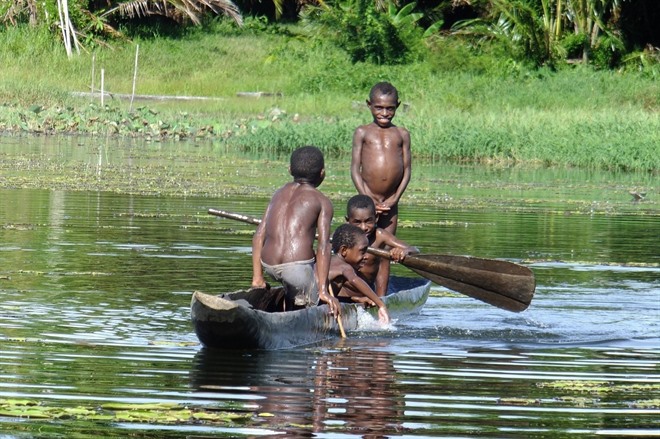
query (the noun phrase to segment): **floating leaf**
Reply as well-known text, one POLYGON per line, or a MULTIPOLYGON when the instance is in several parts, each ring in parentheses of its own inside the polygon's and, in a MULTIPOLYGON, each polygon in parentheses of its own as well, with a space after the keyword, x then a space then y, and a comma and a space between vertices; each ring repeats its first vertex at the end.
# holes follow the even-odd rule
POLYGON ((135 403, 131 403, 111 402, 111 403, 102 404, 101 408, 109 410, 168 410, 180 407, 180 405, 176 403, 149 403, 143 404, 135 403))

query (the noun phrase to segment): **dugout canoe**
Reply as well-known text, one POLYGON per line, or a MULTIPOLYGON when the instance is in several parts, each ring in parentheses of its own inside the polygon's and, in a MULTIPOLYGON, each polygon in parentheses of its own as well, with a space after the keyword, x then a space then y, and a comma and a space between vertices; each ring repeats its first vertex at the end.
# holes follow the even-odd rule
MULTIPOLYGON (((244 290, 217 295, 212 295, 197 291, 193 293, 191 304, 191 320, 196 334, 201 343, 208 348, 227 349, 285 349, 317 342, 340 335, 336 319, 328 311, 327 304, 294 311, 277 311, 282 309, 283 291, 281 287, 274 287, 267 290, 263 289, 244 290)), ((399 319, 418 312, 427 301, 431 282, 423 278, 391 277, 388 294, 383 298, 392 319, 399 319)), ((346 331, 360 329, 359 317, 362 306, 355 303, 342 303, 342 322, 346 331)), ((377 307, 367 309, 370 314, 377 317, 377 307)))

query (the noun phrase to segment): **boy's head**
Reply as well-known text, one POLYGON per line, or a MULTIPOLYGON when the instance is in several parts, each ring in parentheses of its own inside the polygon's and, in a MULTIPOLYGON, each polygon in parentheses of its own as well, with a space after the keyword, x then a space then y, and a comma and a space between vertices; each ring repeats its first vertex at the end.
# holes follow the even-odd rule
POLYGON ((391 83, 387 82, 379 82, 372 87, 370 91, 369 98, 370 101, 373 101, 376 97, 381 95, 392 96, 397 103, 399 100, 398 94, 398 90, 391 83))
POLYGON ((368 241, 365 235, 361 229, 351 224, 346 223, 339 226, 333 234, 332 241, 333 252, 337 255, 341 256, 345 261, 356 269, 362 265, 368 246, 368 241))
POLYGON ((383 128, 389 127, 398 107, 400 104, 397 89, 391 84, 387 82, 380 82, 373 86, 369 94, 369 98, 366 102, 371 112, 374 119, 374 123, 383 128))
POLYGON ((364 195, 357 195, 348 200, 347 207, 347 215, 345 219, 348 223, 357 227, 366 235, 371 235, 376 229, 377 218, 376 207, 371 197, 364 195))
POLYGON ((290 172, 295 180, 304 180, 316 186, 320 185, 325 176, 324 163, 324 158, 322 153, 317 147, 311 146, 303 146, 293 151, 290 160, 290 172))

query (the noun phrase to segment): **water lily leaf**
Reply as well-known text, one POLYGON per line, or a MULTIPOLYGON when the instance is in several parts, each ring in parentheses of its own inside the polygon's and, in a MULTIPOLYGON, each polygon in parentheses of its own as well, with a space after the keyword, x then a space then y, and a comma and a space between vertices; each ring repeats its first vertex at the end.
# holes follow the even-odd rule
POLYGON ((72 408, 64 408, 63 413, 68 415, 75 416, 85 416, 85 417, 96 413, 95 411, 88 408, 80 407, 74 407, 72 408))
POLYGON ((6 409, 0 409, 0 416, 14 417, 27 418, 37 418, 42 419, 51 418, 52 415, 42 410, 32 408, 28 409, 12 408, 8 408, 6 409))
POLYGON ((202 411, 198 412, 192 413, 192 418, 198 420, 213 422, 222 423, 230 423, 236 420, 246 416, 252 416, 250 415, 242 415, 234 413, 224 412, 210 412, 202 411))
POLYGON ((35 406, 39 404, 35 401, 26 399, 0 399, 0 405, 5 406, 3 405, 16 406, 35 406))
POLYGON ((131 404, 131 403, 112 402, 101 405, 102 409, 113 410, 168 410, 180 407, 180 405, 176 403, 153 403, 143 404, 135 403, 131 404))

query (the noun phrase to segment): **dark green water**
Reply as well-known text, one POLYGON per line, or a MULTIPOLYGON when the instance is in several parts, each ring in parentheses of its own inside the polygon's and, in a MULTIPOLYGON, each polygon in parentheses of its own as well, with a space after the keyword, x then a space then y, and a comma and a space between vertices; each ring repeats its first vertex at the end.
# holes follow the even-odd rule
MULTIPOLYGON (((657 176, 556 169, 502 169, 415 162, 413 180, 406 194, 400 236, 428 253, 449 253, 508 259, 530 266, 537 276, 537 290, 530 309, 520 314, 510 313, 435 286, 421 315, 395 324, 397 330, 350 333, 348 341, 330 340, 322 345, 277 352, 212 352, 200 347, 189 323, 189 300, 193 290, 225 292, 249 284, 251 227, 205 214, 212 207, 260 216, 273 189, 288 180, 285 163, 272 156, 252 157, 211 145, 115 143, 90 139, 0 138, 0 436, 4 438, 117 437, 172 438, 292 436, 338 438, 385 437, 623 437, 660 436, 660 208, 657 176), (646 191, 646 200, 634 203, 628 191, 646 191)), ((321 187, 335 202, 335 225, 340 224, 345 200, 353 194, 345 158, 328 159, 329 178, 321 187)), ((396 266, 396 274, 413 275, 403 267, 396 266)))

